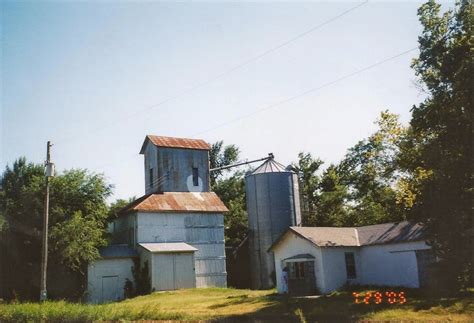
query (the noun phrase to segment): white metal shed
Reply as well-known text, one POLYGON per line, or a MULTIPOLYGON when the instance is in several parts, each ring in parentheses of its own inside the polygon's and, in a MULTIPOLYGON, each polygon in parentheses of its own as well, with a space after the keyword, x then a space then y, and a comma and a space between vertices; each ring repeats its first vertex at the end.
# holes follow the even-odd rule
POLYGON ((196 279, 194 259, 194 253, 197 249, 183 242, 173 242, 171 243, 140 243, 139 246, 142 247, 142 253, 144 261, 148 261, 149 270, 151 278, 151 287, 156 290, 171 290, 183 288, 196 288, 196 279))

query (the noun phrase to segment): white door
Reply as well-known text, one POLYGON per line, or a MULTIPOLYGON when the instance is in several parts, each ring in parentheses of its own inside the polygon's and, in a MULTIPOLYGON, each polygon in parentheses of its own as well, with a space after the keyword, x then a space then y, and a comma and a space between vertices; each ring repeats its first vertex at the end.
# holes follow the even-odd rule
POLYGON ((195 288, 195 274, 193 254, 191 253, 181 253, 179 254, 175 254, 174 259, 175 273, 174 277, 175 283, 175 289, 184 288, 195 288))
POLYGON ((103 276, 102 279, 102 297, 101 302, 115 301, 119 298, 118 281, 118 276, 103 276))

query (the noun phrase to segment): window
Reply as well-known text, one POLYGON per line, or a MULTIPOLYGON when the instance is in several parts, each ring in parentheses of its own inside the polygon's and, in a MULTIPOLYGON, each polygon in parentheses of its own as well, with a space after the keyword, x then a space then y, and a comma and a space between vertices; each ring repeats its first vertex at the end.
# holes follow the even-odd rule
POLYGON ((152 187, 153 187, 153 168, 150 168, 149 171, 149 186, 152 187))
POLYGON ((198 168, 192 168, 193 185, 195 186, 199 186, 199 179, 198 172, 198 168))
POLYGON ((347 276, 348 279, 355 279, 356 277, 356 273, 355 262, 354 253, 350 252, 346 252, 345 255, 345 260, 347 276))
POLYGON ((289 265, 289 278, 292 279, 304 279, 305 275, 305 263, 303 262, 291 262, 289 265))

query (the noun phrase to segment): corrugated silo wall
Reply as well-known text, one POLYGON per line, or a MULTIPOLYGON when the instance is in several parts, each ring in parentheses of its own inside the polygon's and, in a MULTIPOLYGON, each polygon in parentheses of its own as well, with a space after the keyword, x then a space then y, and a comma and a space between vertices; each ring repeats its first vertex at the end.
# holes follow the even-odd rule
POLYGON ((267 250, 271 245, 281 234, 287 230, 289 226, 299 225, 301 217, 299 207, 298 181, 295 174, 291 172, 275 172, 250 175, 246 177, 247 210, 249 217, 249 236, 251 283, 253 289, 265 289, 274 287, 274 282, 272 278, 275 268, 273 254, 267 250))

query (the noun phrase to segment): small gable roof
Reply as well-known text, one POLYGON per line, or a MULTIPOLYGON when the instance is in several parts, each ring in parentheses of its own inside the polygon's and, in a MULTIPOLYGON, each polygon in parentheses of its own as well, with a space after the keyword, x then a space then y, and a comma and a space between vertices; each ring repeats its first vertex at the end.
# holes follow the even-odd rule
POLYGON ((187 149, 200 150, 210 150, 211 146, 205 141, 201 139, 180 138, 163 136, 147 135, 141 147, 140 154, 144 153, 147 143, 150 142, 158 147, 175 148, 187 149))
POLYGON ((357 235, 355 228, 347 228, 325 227, 291 227, 291 229, 299 235, 310 241, 318 246, 358 246, 357 235))
POLYGON ((122 214, 135 211, 142 212, 195 212, 218 213, 228 212, 228 210, 219 197, 213 192, 165 192, 163 193, 158 193, 148 194, 138 199, 127 206, 121 211, 122 214))
POLYGON ((395 243, 415 241, 420 241, 425 239, 425 231, 423 226, 418 223, 403 221, 404 222, 389 223, 359 227, 291 227, 273 243, 269 250, 271 250, 283 240, 283 237, 290 233, 295 234, 317 246, 322 247, 356 247, 381 244, 395 243))

